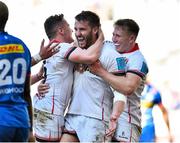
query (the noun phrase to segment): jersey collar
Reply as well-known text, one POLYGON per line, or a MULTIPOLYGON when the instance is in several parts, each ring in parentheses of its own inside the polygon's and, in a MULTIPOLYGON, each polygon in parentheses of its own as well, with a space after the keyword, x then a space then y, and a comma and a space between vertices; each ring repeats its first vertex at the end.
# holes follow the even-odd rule
POLYGON ((122 53, 124 54, 125 53, 129 53, 133 52, 140 49, 139 48, 139 47, 137 43, 135 43, 134 47, 128 51, 122 53))

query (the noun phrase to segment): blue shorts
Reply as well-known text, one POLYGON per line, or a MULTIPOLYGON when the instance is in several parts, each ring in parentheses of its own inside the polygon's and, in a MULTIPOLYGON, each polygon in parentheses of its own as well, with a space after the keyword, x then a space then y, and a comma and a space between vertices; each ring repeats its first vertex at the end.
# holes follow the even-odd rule
POLYGON ((9 127, 0 125, 0 142, 27 142, 28 140, 29 128, 25 128, 9 127))
POLYGON ((138 141, 143 142, 154 142, 155 140, 155 129, 154 124, 149 124, 151 125, 148 125, 142 128, 142 133, 140 137, 140 140, 138 141))

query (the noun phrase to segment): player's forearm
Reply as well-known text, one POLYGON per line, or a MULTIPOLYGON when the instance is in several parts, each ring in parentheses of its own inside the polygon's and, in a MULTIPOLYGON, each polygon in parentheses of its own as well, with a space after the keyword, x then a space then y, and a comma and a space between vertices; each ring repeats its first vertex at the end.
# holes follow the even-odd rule
POLYGON ((86 52, 87 52, 86 56, 87 54, 90 58, 91 60, 92 58, 92 63, 99 59, 101 52, 101 50, 103 46, 103 41, 100 39, 98 39, 93 45, 88 48, 86 52))
POLYGON ((169 132, 170 132, 170 127, 168 115, 167 110, 165 114, 163 114, 163 117, 164 119, 169 132))
POLYGON ((118 119, 123 111, 124 110, 125 102, 121 101, 116 101, 113 105, 113 111, 111 115, 112 117, 113 115, 113 117, 118 119))
POLYGON ((168 112, 164 105, 162 103, 158 104, 158 105, 162 112, 163 118, 168 129, 169 133, 170 134, 171 134, 170 127, 169 119, 168 112))
POLYGON ((33 66, 37 64, 37 63, 32 56, 31 61, 31 66, 33 66))
POLYGON ((168 130, 169 137, 169 141, 172 142, 173 142, 172 134, 171 133, 170 124, 168 116, 168 113, 167 113, 163 115, 164 117, 165 122, 168 130))
POLYGON ((113 88, 119 92, 120 92, 125 95, 130 95, 136 90, 140 83, 139 83, 140 78, 136 80, 133 76, 133 79, 132 77, 128 75, 124 76, 117 76, 112 74, 105 70, 100 70, 102 71, 97 74, 104 79, 104 80, 110 84, 112 88, 113 88))
POLYGON ((41 58, 40 54, 37 54, 32 57, 31 58, 31 66, 33 66, 38 63, 42 60, 42 56, 41 58))
POLYGON ((31 76, 31 85, 32 85, 39 81, 44 77, 38 73, 36 74, 31 76))

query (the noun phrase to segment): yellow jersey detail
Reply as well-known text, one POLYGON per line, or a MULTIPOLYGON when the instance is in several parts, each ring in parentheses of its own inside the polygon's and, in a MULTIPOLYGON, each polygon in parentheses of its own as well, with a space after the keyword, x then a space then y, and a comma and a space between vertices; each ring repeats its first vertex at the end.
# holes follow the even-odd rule
POLYGON ((24 49, 22 45, 20 44, 9 44, 5 45, 1 45, 0 48, 0 54, 4 54, 15 53, 24 53, 24 49))
POLYGON ((152 103, 154 102, 141 101, 141 104, 143 108, 152 108, 154 104, 152 103))

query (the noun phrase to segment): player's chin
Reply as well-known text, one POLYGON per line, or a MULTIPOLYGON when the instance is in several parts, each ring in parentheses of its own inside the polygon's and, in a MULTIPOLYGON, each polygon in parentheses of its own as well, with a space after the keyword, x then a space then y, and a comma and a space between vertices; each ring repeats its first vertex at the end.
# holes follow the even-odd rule
POLYGON ((84 42, 79 42, 78 44, 80 48, 85 49, 86 47, 86 43, 84 42))

